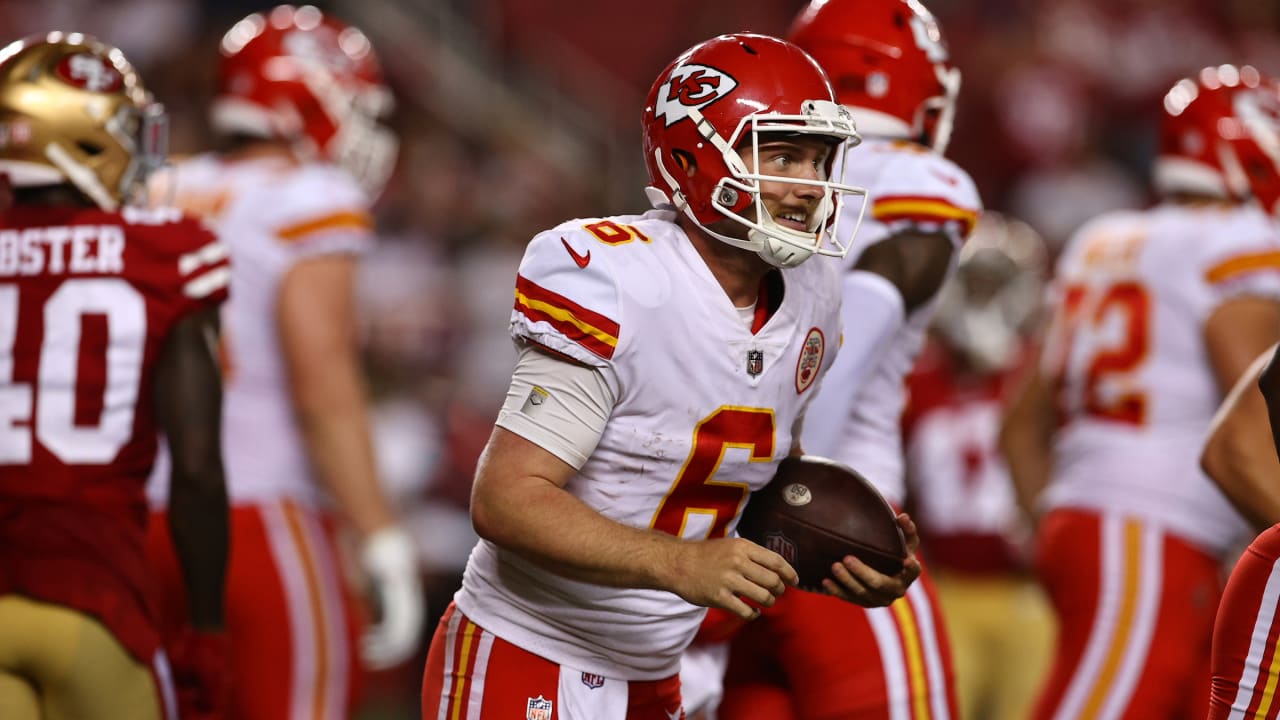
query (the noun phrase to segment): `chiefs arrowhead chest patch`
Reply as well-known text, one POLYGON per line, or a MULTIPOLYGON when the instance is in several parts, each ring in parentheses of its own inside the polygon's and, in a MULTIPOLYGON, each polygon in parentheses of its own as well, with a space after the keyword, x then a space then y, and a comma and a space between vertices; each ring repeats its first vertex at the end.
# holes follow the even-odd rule
POLYGON ((825 340, 822 331, 815 326, 809 332, 802 345, 796 368, 795 383, 797 393, 802 393, 810 387, 816 378, 824 356, 825 348, 825 340))

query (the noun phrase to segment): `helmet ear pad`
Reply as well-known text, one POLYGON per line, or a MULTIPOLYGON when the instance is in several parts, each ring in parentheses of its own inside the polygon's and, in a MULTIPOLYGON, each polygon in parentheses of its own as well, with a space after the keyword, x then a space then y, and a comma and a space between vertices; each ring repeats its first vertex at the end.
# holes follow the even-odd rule
POLYGON ((679 169, 683 170, 686 176, 690 178, 694 177, 698 171, 696 158, 690 153, 678 148, 671 150, 672 160, 679 169))

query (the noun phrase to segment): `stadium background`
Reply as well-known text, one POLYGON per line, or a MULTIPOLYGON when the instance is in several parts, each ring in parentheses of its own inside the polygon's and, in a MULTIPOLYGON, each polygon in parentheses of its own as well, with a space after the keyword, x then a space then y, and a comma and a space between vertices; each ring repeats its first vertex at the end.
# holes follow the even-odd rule
MULTIPOLYGON (((644 3, 586 0, 337 0, 315 4, 363 28, 373 39, 399 101, 392 122, 401 137, 401 163, 377 207, 383 244, 364 264, 361 300, 380 465, 424 552, 432 619, 445 607, 474 538, 465 514, 471 472, 505 388, 514 355, 506 334, 512 278, 523 244, 534 232, 568 218, 643 209, 644 174, 639 147, 640 109, 651 79, 679 51, 712 35, 741 29, 783 35, 801 0, 648 0, 644 3)), ((988 207, 1027 220, 1056 248, 1084 219, 1111 208, 1146 204, 1151 199, 1144 180, 1153 154, 1160 96, 1174 80, 1208 64, 1250 62, 1267 74, 1280 74, 1280 3, 1258 0, 934 0, 926 4, 937 15, 964 80, 950 156, 973 175, 988 207)), ((171 149, 176 155, 197 152, 208 143, 204 117, 219 37, 237 18, 274 3, 232 0, 0 0, 0 24, 12 38, 52 29, 86 31, 122 48, 171 113, 171 149)), ((362 719, 414 718, 421 662, 372 678, 362 719)))

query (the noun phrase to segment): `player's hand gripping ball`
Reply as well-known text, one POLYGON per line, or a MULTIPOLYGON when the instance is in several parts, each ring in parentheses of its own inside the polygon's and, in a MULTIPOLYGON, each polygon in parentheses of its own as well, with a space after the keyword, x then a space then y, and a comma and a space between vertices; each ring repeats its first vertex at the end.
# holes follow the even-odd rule
POLYGON ((739 535, 778 553, 796 569, 801 589, 822 592, 822 579, 829 577, 831 565, 851 554, 881 573, 894 576, 901 571, 908 554, 905 538, 891 506, 868 480, 852 469, 828 459, 807 455, 783 459, 774 477, 767 486, 751 495, 738 527, 739 535))

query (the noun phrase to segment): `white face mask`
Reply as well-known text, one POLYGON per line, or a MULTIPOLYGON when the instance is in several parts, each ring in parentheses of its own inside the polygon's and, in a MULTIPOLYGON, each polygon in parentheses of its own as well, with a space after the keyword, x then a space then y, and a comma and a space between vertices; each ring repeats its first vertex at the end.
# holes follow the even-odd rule
POLYGON ((861 141, 846 110, 832 101, 806 101, 801 115, 752 115, 745 118, 727 139, 718 133, 696 108, 688 108, 689 118, 698 125, 700 132, 720 153, 731 174, 718 182, 712 193, 712 207, 725 218, 746 228, 746 238, 738 238, 716 232, 699 222, 678 188, 678 184, 659 162, 664 181, 672 189, 676 206, 710 235, 725 243, 755 252, 768 263, 777 267, 795 267, 815 254, 842 257, 848 252, 865 211, 866 189, 833 180, 843 175, 842 163, 845 149, 861 141), (740 139, 749 137, 755 151, 759 148, 760 134, 770 132, 823 136, 838 139, 832 147, 833 169, 828 178, 803 180, 761 173, 758 165, 748 168, 735 148, 740 139), (812 185, 820 188, 824 196, 809 219, 809 226, 804 232, 779 225, 764 206, 760 191, 761 181, 812 185), (848 195, 863 198, 854 229, 846 234, 841 225, 840 207, 848 195), (744 193, 751 197, 755 212, 746 217, 733 211, 744 193))

